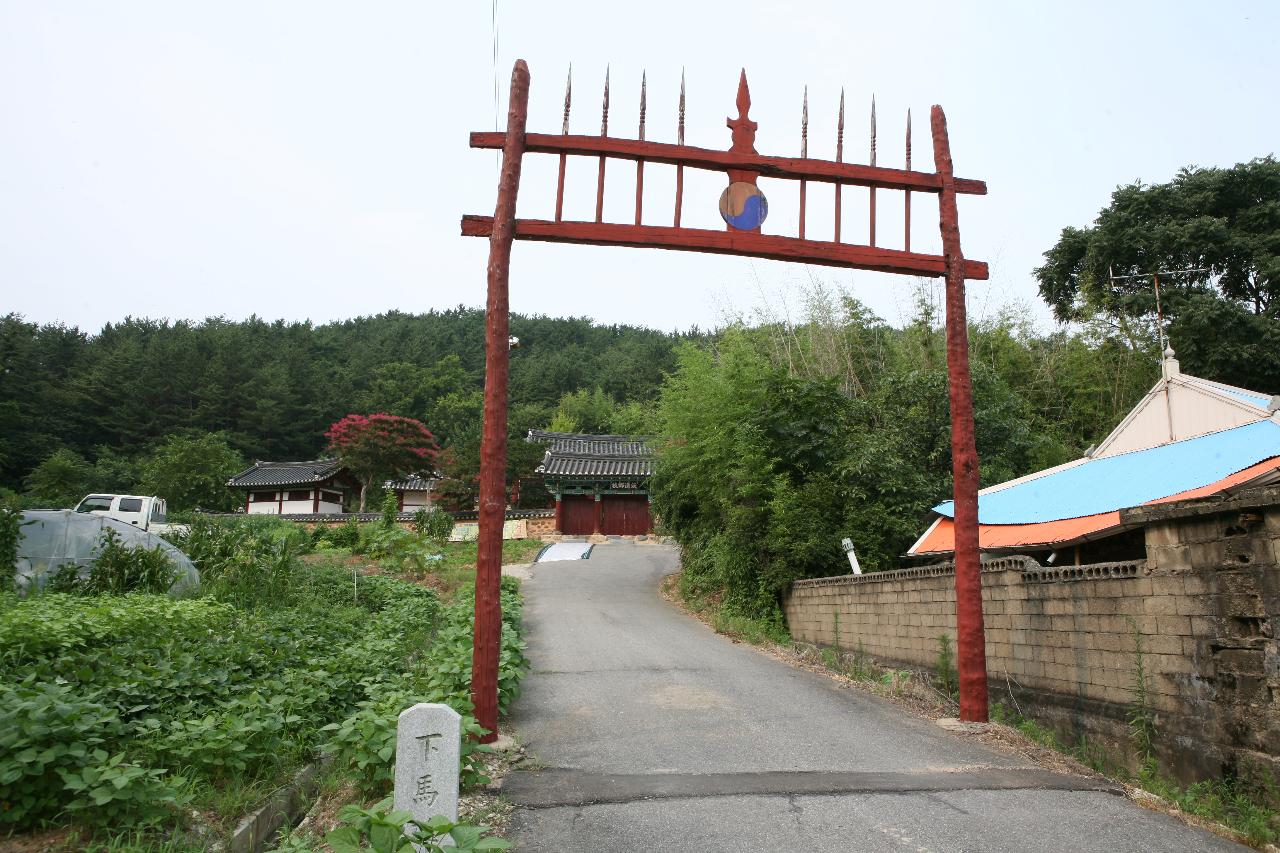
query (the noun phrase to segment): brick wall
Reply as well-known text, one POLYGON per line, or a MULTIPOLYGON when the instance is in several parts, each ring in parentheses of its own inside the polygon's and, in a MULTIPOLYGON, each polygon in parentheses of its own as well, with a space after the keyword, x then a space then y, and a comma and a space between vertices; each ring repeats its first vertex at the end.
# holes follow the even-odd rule
MULTIPOLYGON (((1125 512, 1124 521, 1145 526, 1148 561, 1050 568, 1023 556, 984 560, 982 577, 991 699, 1013 703, 1057 729, 1072 744, 1082 736, 1116 754, 1128 749, 1127 713, 1135 698, 1135 642, 1142 638, 1150 706, 1156 715, 1158 753, 1166 767, 1184 780, 1216 775, 1242 762, 1280 766, 1280 656, 1275 629, 1280 607, 1280 490, 1266 489, 1247 496, 1164 505, 1125 512)), ((796 640, 863 651, 882 662, 932 668, 937 659, 939 634, 954 638, 954 576, 950 565, 796 582, 786 602, 787 621, 796 640)))

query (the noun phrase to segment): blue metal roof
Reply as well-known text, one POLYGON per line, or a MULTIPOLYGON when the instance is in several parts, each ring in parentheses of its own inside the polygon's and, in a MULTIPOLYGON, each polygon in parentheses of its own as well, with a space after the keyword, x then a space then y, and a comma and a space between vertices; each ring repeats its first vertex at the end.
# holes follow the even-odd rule
POLYGON ((1216 391, 1236 398, 1244 402, 1265 410, 1268 406, 1270 402, 1270 397, 1263 395, 1245 391, 1218 387, 1214 387, 1216 391))
MULTIPOLYGON (((1235 428, 1153 448, 1094 460, 978 497, 980 524, 1027 524, 1087 516, 1138 505, 1212 483, 1266 459, 1280 456, 1280 426, 1268 419, 1235 428)), ((953 502, 948 501, 933 508, 942 516, 953 517, 953 502)))

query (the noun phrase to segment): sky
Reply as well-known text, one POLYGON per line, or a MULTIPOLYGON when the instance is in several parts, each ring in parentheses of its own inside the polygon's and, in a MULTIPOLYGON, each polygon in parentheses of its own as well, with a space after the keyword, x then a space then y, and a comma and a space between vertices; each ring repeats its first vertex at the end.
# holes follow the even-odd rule
MULTIPOLYGON (((468 148, 468 132, 503 125, 512 63, 524 57, 532 73, 529 131, 559 132, 569 63, 573 74, 572 133, 599 133, 605 67, 611 76, 610 135, 636 136, 641 72, 648 80, 647 139, 674 142, 680 71, 687 80, 687 143, 726 149, 739 69, 747 71, 760 153, 799 154, 801 98, 808 86, 810 156, 833 158, 839 91, 846 93, 845 160, 867 162, 870 100, 877 99, 879 165, 902 165, 906 111, 912 109, 915 166, 930 170, 929 106, 945 106, 957 175, 986 180, 989 195, 960 197, 964 255, 991 263, 991 280, 969 284, 970 311, 979 317, 1010 310, 1047 328, 1053 320, 1037 294, 1033 271, 1064 226, 1088 226, 1119 184, 1168 182, 1183 165, 1228 166, 1276 151, 1280 120, 1275 101, 1280 4, 1268 2, 751 2, 406 2, 50 2, 0 0, 0 311, 93 331, 127 316, 178 319, 265 317, 324 322, 392 310, 414 312, 484 304, 488 241, 459 235, 462 214, 493 214, 497 174, 496 153, 468 148)), ((895 325, 911 313, 912 280, 888 275, 683 252, 516 243, 510 285, 512 311, 673 329, 711 328, 740 313, 793 311, 810 280, 842 287, 895 325)), ((554 206, 556 159, 548 155, 526 156, 518 215, 548 219, 554 206)), ((686 173, 684 219, 691 226, 717 228, 723 173, 686 173)), ((593 218, 596 161, 573 158, 569 165, 565 218, 593 218)), ((609 173, 604 218, 628 222, 634 206, 634 166, 614 160, 609 173)), ((795 235, 795 183, 761 181, 771 207, 763 232, 795 235)), ((675 170, 650 165, 645 177, 646 223, 669 223, 675 170)), ((913 249, 937 251, 935 196, 913 199, 913 249)), ((846 240, 866 240, 866 190, 847 188, 843 199, 846 240)), ((901 245, 900 194, 880 192, 880 245, 901 245)), ((809 233, 831 229, 832 188, 809 187, 809 233)))

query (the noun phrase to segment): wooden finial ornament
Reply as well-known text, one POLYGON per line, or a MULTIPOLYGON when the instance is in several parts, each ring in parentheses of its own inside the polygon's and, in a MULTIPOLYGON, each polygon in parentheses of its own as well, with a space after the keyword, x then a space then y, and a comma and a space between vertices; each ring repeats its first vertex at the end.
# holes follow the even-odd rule
POLYGON ((642 70, 642 82, 640 98, 639 125, 639 140, 644 141, 645 137, 646 114, 647 108, 647 72, 642 70))
POLYGON ((736 101, 738 112, 737 118, 726 118, 727 126, 732 130, 732 142, 731 151, 742 153, 757 153, 754 144, 755 136, 758 124, 750 119, 748 114, 751 104, 749 89, 744 68, 741 72, 736 101))
MULTIPOLYGON (((871 102, 870 127, 870 166, 876 166, 877 150, 876 106, 874 93, 871 102)), ((869 190, 869 245, 876 246, 876 189, 873 185, 869 190)))
POLYGON ((877 159, 877 136, 876 113, 876 105, 874 93, 871 102, 870 125, 870 165, 875 166, 877 159))
MULTIPOLYGON (((746 169, 727 169, 727 173, 730 183, 721 196, 719 207, 721 216, 730 230, 758 232, 768 213, 767 200, 756 185, 760 172, 746 169)), ((725 120, 732 133, 732 145, 729 152, 745 154, 757 154, 754 144, 758 124, 749 118, 751 102, 747 80, 744 68, 740 75, 736 101, 738 117, 725 120)))
MULTIPOLYGON (((634 223, 639 226, 642 221, 642 213, 644 174, 644 160, 640 158, 637 162, 635 214, 634 223)), ((647 101, 647 72, 642 71, 642 81, 640 99, 638 137, 640 141, 645 141, 645 132, 647 101)))
POLYGON ((604 86, 603 95, 602 113, 601 136, 608 136, 608 125, 610 102, 610 75, 611 69, 607 65, 606 74, 606 78, 604 86))
MULTIPOLYGON (((595 216, 596 223, 602 222, 603 208, 603 201, 606 167, 606 157, 602 154, 599 158, 597 193, 595 216)), ((606 78, 604 86, 602 112, 601 137, 608 137, 608 128, 610 81, 610 66, 606 67, 606 78)))
POLYGON ((836 162, 843 162, 843 140, 845 124, 845 93, 842 87, 839 102, 837 133, 836 162))
MULTIPOLYGON (((904 194, 904 251, 910 251, 911 241, 911 190, 907 189, 904 194)), ((912 123, 910 107, 907 114, 905 148, 905 169, 910 172, 912 168, 912 123)))
MULTIPOLYGON (((686 91, 685 86, 685 71, 682 67, 678 111, 677 145, 683 146, 685 142, 686 91)), ((684 166, 681 164, 676 166, 676 184, 674 214, 674 226, 678 228, 681 223, 684 166)))
POLYGON ((566 83, 566 87, 563 110, 562 131, 562 135, 568 135, 569 131, 569 124, 571 108, 572 90, 572 65, 570 64, 566 83))
POLYGON ((677 144, 684 145, 685 141, 686 94, 685 79, 685 72, 682 67, 678 112, 678 123, 677 144))
MULTIPOLYGON (((801 135, 801 158, 807 159, 808 143, 808 128, 809 122, 807 88, 807 84, 804 89, 802 108, 801 135)), ((798 237, 803 240, 805 236, 807 197, 807 181, 803 179, 799 181, 799 194, 800 198, 799 209, 798 237)))
POLYGON ((809 116, 807 90, 807 84, 804 89, 802 108, 801 147, 801 158, 807 158, 809 116))
MULTIPOLYGON (((840 97, 837 130, 836 162, 843 162, 843 142, 845 119, 845 94, 842 86, 840 97)), ((838 180, 834 185, 834 242, 840 242, 841 229, 842 185, 838 180)))

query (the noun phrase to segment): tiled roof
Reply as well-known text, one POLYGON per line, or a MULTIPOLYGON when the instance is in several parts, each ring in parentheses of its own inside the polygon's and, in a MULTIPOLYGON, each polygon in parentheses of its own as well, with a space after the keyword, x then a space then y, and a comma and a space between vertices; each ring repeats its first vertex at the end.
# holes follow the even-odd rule
POLYGON ((564 433, 531 430, 526 440, 530 442, 549 445, 544 460, 535 472, 549 476, 594 478, 611 477, 647 478, 653 474, 652 438, 644 436, 599 435, 564 433))
POLYGON ((566 453, 578 455, 632 457, 652 457, 652 451, 649 445, 653 438, 646 436, 599 435, 550 432, 531 429, 526 440, 531 443, 548 445, 551 453, 566 453))
POLYGON ((240 488, 264 486, 282 486, 308 484, 325 480, 341 470, 341 463, 336 459, 323 459, 319 460, 294 462, 256 462, 252 467, 228 480, 226 485, 240 488))
POLYGON ((650 477, 653 472, 652 460, 648 458, 626 457, 609 457, 556 454, 549 450, 536 472, 551 476, 606 477, 650 477))
POLYGON ((435 479, 415 475, 399 480, 389 480, 384 483, 384 488, 393 490, 414 491, 431 491, 434 487, 435 479))

